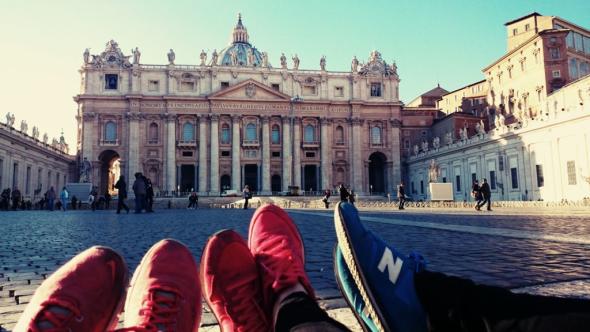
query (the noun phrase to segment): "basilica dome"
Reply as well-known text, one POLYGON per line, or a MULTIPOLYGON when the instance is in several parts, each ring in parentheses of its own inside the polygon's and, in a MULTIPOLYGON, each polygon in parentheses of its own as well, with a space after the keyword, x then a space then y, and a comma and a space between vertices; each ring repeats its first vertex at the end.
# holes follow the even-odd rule
MULTIPOLYGON (((219 65, 224 66, 247 66, 260 67, 265 64, 264 57, 265 55, 249 43, 249 37, 247 31, 242 22, 241 15, 239 15, 237 24, 232 33, 233 40, 230 45, 220 51, 218 55, 219 61, 219 65)), ((266 66, 270 66, 267 62, 266 66)))

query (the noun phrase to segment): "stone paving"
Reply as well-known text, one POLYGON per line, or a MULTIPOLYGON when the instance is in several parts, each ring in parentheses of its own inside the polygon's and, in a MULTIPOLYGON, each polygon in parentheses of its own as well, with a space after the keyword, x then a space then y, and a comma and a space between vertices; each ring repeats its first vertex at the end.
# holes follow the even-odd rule
MULTIPOLYGON (((524 292, 590 299, 590 224, 587 213, 568 214, 567 211, 547 214, 523 210, 497 211, 493 213, 479 213, 465 209, 429 211, 362 211, 362 217, 368 227, 403 251, 418 250, 428 259, 430 269, 473 279, 477 282, 511 288, 524 292)), ((0 213, 0 331, 10 331, 37 287, 49 274, 75 254, 92 245, 99 244, 112 247, 123 255, 132 271, 136 268, 142 256, 152 244, 163 238, 175 238, 185 243, 198 261, 208 236, 222 228, 233 228, 245 237, 253 210, 205 209, 201 210, 162 210, 150 215, 116 214, 112 211, 70 211, 66 213, 38 211, 0 213)), ((320 304, 332 315, 356 331, 360 330, 340 294, 335 283, 332 266, 332 250, 335 240, 331 210, 290 210, 291 214, 299 227, 306 246, 306 269, 317 292, 320 304)), ((218 330, 214 316, 205 308, 201 331, 218 330)))

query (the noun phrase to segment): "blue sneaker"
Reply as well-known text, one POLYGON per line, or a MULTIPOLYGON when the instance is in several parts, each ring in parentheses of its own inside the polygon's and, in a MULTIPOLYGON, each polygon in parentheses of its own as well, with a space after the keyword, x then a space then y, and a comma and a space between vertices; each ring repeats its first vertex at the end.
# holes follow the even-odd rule
POLYGON ((334 266, 335 278, 341 293, 342 293, 347 303, 352 310, 357 320, 365 332, 376 332, 378 330, 366 311, 366 306, 364 302, 349 270, 345 262, 341 251, 338 245, 336 244, 333 251, 334 266))
POLYGON ((366 307, 365 309, 378 331, 414 332, 427 331, 427 322, 426 315, 416 293, 414 283, 414 274, 424 268, 424 260, 418 255, 404 256, 365 228, 361 223, 356 208, 350 204, 339 202, 335 210, 335 227, 339 246, 342 251, 343 256, 366 307))

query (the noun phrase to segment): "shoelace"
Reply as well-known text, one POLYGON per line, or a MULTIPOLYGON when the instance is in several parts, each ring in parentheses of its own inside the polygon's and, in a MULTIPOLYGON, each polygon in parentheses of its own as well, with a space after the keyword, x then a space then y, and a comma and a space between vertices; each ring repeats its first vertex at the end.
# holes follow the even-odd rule
MULTIPOLYGON (((165 327, 165 331, 174 331, 176 319, 176 315, 180 310, 178 303, 181 295, 175 292, 174 297, 169 297, 158 293, 159 289, 151 289, 149 295, 148 300, 145 301, 139 313, 140 316, 144 317, 144 321, 137 326, 123 328, 115 331, 118 332, 139 332, 162 331, 161 326, 165 327)), ((164 291, 168 293, 173 293, 169 291, 164 291)))
POLYGON ((231 315, 232 320, 237 323, 239 332, 246 331, 264 331, 268 330, 268 324, 266 320, 266 317, 260 306, 252 303, 255 299, 257 295, 253 294, 252 290, 255 289, 252 284, 258 280, 257 276, 253 276, 250 278, 240 278, 239 282, 235 282, 230 286, 227 287, 227 291, 231 299, 232 303, 231 307, 228 306, 226 309, 231 315))
POLYGON ((28 332, 69 332, 72 330, 68 327, 68 323, 73 319, 80 321, 84 318, 80 314, 79 309, 74 306, 58 301, 59 302, 52 301, 48 301, 42 304, 44 308, 34 320, 33 324, 29 327, 28 332), (67 313, 62 314, 48 309, 53 306, 63 308, 67 310, 67 313), (41 329, 37 325, 42 322, 48 322, 54 327, 41 329))
POLYGON ((258 248, 257 255, 264 256, 271 256, 274 258, 268 259, 263 259, 259 261, 261 265, 266 271, 267 275, 272 276, 272 278, 263 278, 263 288, 271 287, 274 291, 280 291, 286 287, 290 287, 299 282, 299 277, 306 274, 300 262, 296 262, 296 258, 293 257, 293 253, 287 243, 287 238, 277 236, 262 242, 258 248), (269 280, 272 281, 269 285, 269 280))

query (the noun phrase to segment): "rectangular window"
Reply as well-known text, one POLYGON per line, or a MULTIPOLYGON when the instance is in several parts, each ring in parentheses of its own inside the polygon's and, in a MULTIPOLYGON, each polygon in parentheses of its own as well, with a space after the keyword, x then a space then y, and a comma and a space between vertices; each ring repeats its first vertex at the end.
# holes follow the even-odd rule
POLYGON ((0 191, 3 187, 4 188, 2 180, 3 180, 3 176, 2 178, 3 172, 3 159, 0 159, 0 191))
POLYGON ((25 187, 25 194, 27 194, 27 196, 30 192, 30 182, 31 172, 31 168, 29 165, 26 170, 25 187))
POLYGON ((529 31, 530 29, 530 24, 525 24, 525 31, 529 31))
POLYGON ((14 163, 13 166, 13 181, 12 188, 17 187, 18 187, 18 163, 14 163))
POLYGON ((191 157, 193 156, 193 152, 191 151, 182 151, 182 156, 185 157, 191 157))
POLYGON ((184 92, 187 92, 194 91, 195 85, 195 83, 193 82, 181 82, 181 85, 180 90, 184 92))
POLYGON ((583 52, 584 51, 583 42, 583 36, 580 34, 576 32, 574 32, 574 40, 576 52, 577 51, 583 52))
POLYGON ((575 58, 571 58, 569 61, 569 69, 570 79, 573 80, 577 79, 579 77, 578 70, 578 60, 575 58))
POLYGON ((229 82, 226 82, 224 81, 220 83, 220 86, 221 90, 225 89, 229 87, 229 82))
POLYGON ((110 90, 117 90, 118 88, 118 75, 116 74, 106 74, 104 75, 105 81, 105 89, 110 90))
POLYGON ((47 191, 51 186, 51 178, 52 172, 50 171, 48 171, 47 176, 47 191))
POLYGON ((445 183, 447 182, 447 177, 445 176, 443 177, 442 178, 442 182, 445 183))
POLYGON ((412 194, 416 193, 415 188, 414 182, 412 180, 411 185, 411 190, 412 194))
POLYGON ((159 90, 159 81, 157 80, 150 80, 148 83, 148 91, 154 92, 158 92, 159 90))
POLYGON ((461 177, 460 175, 456 175, 456 191, 459 192, 461 191, 461 177))
POLYGON ((228 150, 222 150, 221 152, 221 156, 224 157, 230 157, 230 151, 228 150))
POLYGON ((567 34, 566 39, 566 44, 568 48, 574 48, 574 39, 573 32, 571 31, 567 34))
POLYGON ((580 69, 579 71, 580 77, 586 76, 586 75, 590 74, 590 63, 586 62, 581 62, 580 65, 580 69))
POLYGON ((420 182, 420 193, 423 194, 424 194, 424 182, 422 179, 420 182))
POLYGON ((335 87, 335 90, 334 95, 337 97, 343 97, 344 95, 344 91, 343 87, 339 86, 335 87))
POLYGON ((567 169, 568 181, 568 185, 575 185, 577 184, 576 173, 575 165, 575 161, 567 161, 567 169))
POLYGON ((559 48, 550 48, 549 51, 550 51, 551 59, 557 60, 555 59, 560 59, 560 52, 559 48))
POLYGON ((316 87, 314 86, 303 86, 303 95, 316 95, 316 87))
POLYGON ((42 188, 42 168, 40 168, 38 169, 37 180, 37 190, 41 190, 42 188))
POLYGON ((584 36, 583 41, 584 45, 584 52, 586 55, 590 55, 590 37, 588 37, 584 36))
POLYGON ((517 35, 518 31, 518 29, 514 28, 516 29, 513 29, 512 34, 513 32, 513 36, 517 35))
POLYGON ((555 78, 559 78, 561 77, 560 70, 553 70, 552 73, 552 77, 555 78))
POLYGON ((370 96, 373 97, 380 97, 381 95, 381 83, 371 83, 370 90, 370 96))
POLYGON ((274 151, 271 153, 271 157, 274 158, 280 158, 281 156, 281 152, 279 151, 274 151))
POLYGON ((516 167, 512 167, 510 170, 511 174, 511 181, 512 189, 518 189, 518 170, 516 167))
POLYGON ((307 157, 305 158, 315 158, 315 152, 306 152, 305 156, 307 157))
POLYGON ((276 83, 272 83, 274 84, 271 84, 271 88, 276 91, 280 91, 280 84, 276 83))
POLYGON ((472 179, 472 183, 475 183, 473 182, 477 181, 477 175, 476 173, 472 173, 471 175, 472 179))
POLYGON ((496 188, 496 172, 495 170, 491 170, 490 172, 489 170, 490 184, 490 188, 491 190, 495 190, 496 188))
POLYGON ((544 185, 544 181, 543 168, 541 164, 537 164, 536 167, 537 186, 539 188, 543 187, 544 185))

